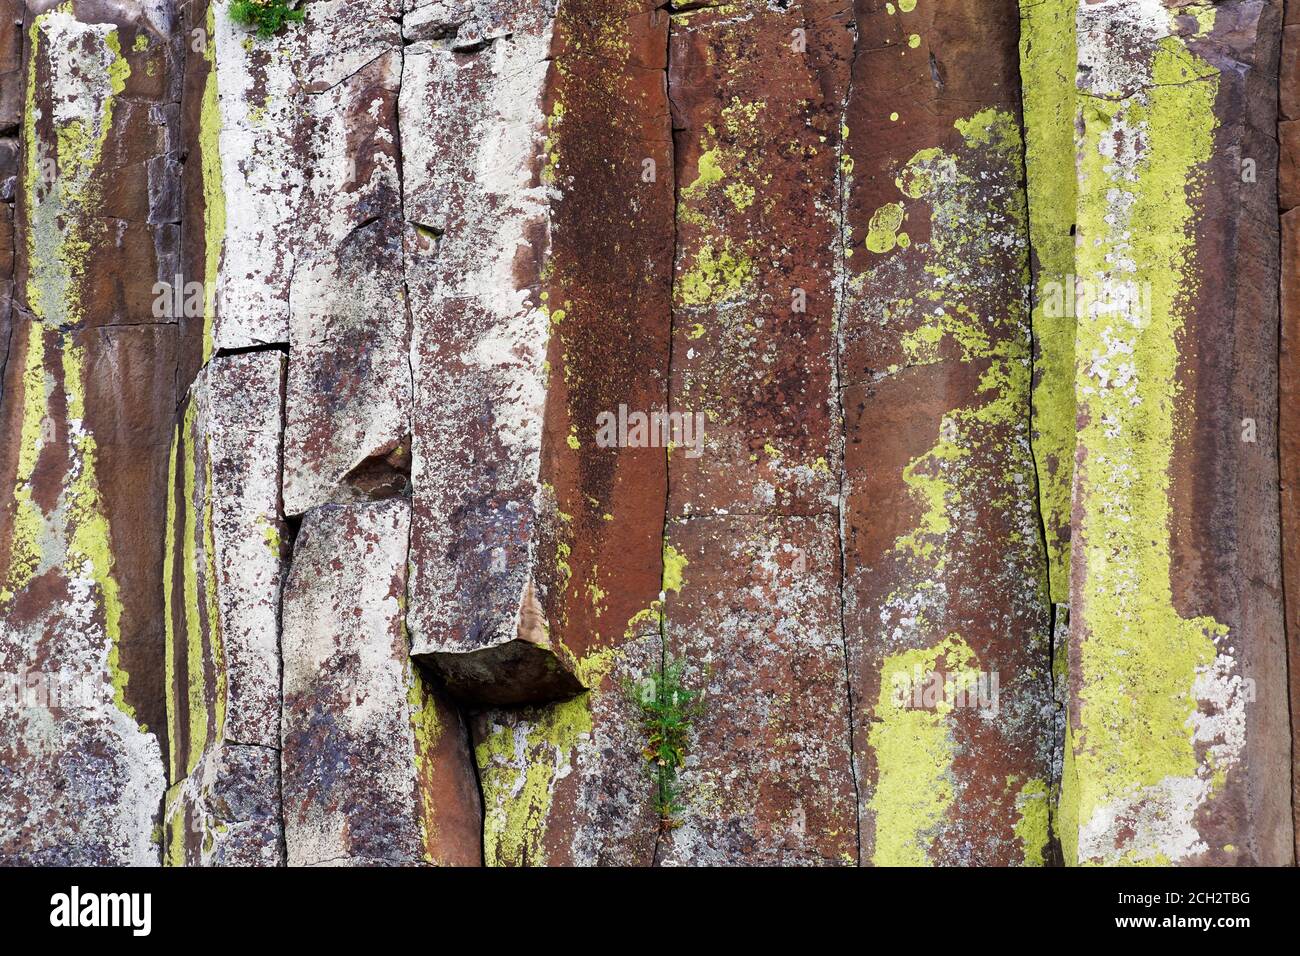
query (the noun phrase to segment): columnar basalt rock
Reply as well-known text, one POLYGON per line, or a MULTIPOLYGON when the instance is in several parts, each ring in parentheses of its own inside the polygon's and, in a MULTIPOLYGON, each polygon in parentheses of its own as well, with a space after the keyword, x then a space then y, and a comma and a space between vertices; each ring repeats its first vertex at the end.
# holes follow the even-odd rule
POLYGON ((1069 733, 1059 820, 1066 863, 1276 863, 1291 860, 1276 465, 1276 226, 1269 170, 1276 168, 1273 98, 1267 90, 1277 51, 1277 9, 1263 0, 1170 7, 1151 0, 1137 4, 1106 2, 1079 6, 1078 277, 1101 292, 1078 319, 1076 385, 1079 416, 1072 547, 1069 733))
POLYGON ((158 819, 163 788, 162 512, 151 505, 165 499, 167 445, 175 406, 176 327, 152 316, 153 283, 173 268, 176 254, 174 124, 176 53, 166 9, 105 11, 95 3, 28 4, 23 156, 18 192, 16 292, 1 411, 0 472, 8 489, 0 519, 0 653, 5 673, 24 673, 32 692, 7 702, 0 745, 5 792, 0 817, 0 860, 31 863, 156 864, 159 860, 158 819))
POLYGON ((336 5, 313 12, 300 51, 290 61, 300 79, 298 130, 294 144, 308 175, 293 218, 297 250, 290 289, 289 367, 284 491, 286 512, 296 515, 324 501, 375 498, 405 492, 410 450, 411 375, 408 358, 409 338, 403 271, 402 206, 399 163, 398 90, 403 78, 402 37, 392 10, 379 6, 336 5))
POLYGON ((285 840, 289 865, 474 865, 480 858, 481 813, 465 728, 439 688, 426 680, 411 661, 404 622, 410 506, 404 499, 380 502, 316 508, 305 517, 296 540, 283 608, 283 787, 285 840))
POLYGON ((838 505, 841 424, 836 389, 835 321, 839 297, 841 127, 853 43, 851 5, 834 1, 793 3, 781 11, 761 1, 693 11, 673 17, 669 69, 679 181, 670 409, 694 428, 675 437, 669 460, 665 635, 667 657, 684 663, 684 683, 705 694, 690 763, 680 779, 685 793, 682 821, 663 838, 659 859, 669 864, 855 863, 858 845, 849 706, 841 625, 838 505))
POLYGON ((545 93, 553 28, 553 4, 516 4, 511 29, 482 38, 472 49, 435 40, 420 41, 405 51, 409 78, 402 89, 405 212, 412 225, 407 272, 415 333, 412 345, 414 482, 413 580, 410 619, 416 655, 441 670, 454 694, 483 704, 515 704, 566 697, 582 689, 544 604, 555 581, 557 557, 542 549, 543 526, 559 520, 540 474, 546 385, 546 346, 551 312, 540 287, 542 263, 549 244, 549 185, 542 177, 546 138, 545 93))
POLYGON ((627 682, 659 668, 665 469, 663 445, 627 441, 600 426, 625 415, 665 410, 672 255, 672 148, 665 85, 668 15, 647 1, 618 3, 562 3, 555 26, 545 108, 547 134, 541 178, 552 197, 550 251, 540 277, 550 332, 546 355, 546 421, 541 450, 541 473, 553 510, 541 542, 542 554, 551 555, 540 600, 551 626, 573 656, 574 673, 589 691, 566 702, 517 714, 491 710, 476 721, 477 752, 485 798, 485 850, 489 864, 648 864, 654 859, 657 825, 641 749, 644 745, 627 682))
POLYGON ((271 37, 232 22, 230 0, 0 0, 0 863, 175 865, 1293 864, 1294 746, 1300 727, 1300 503, 1297 494, 1300 302, 1300 13, 1276 0, 700 0, 313 0, 271 37), (686 730, 656 726, 651 698, 686 730))
POLYGON ((283 356, 274 351, 213 358, 191 386, 180 416, 169 469, 170 502, 167 512, 167 562, 164 568, 170 790, 165 819, 166 861, 169 865, 282 864, 279 799, 280 689, 279 600, 287 554, 287 528, 280 510, 280 446, 282 431, 283 356))
POLYGON ((1048 785, 1051 740, 1050 641, 1045 569, 1029 443, 1030 359, 1027 229, 1017 88, 1016 4, 920 3, 857 6, 858 52, 847 112, 845 241, 848 273, 841 333, 846 442, 844 472, 845 621, 857 726, 863 864, 1041 864, 1048 849, 1048 785))

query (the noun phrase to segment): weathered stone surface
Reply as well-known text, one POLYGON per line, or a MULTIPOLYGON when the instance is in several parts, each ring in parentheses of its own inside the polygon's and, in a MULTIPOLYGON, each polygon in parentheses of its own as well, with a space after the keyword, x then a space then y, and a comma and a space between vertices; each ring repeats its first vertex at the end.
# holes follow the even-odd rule
POLYGON ((279 502, 283 358, 277 351, 214 357, 191 387, 182 410, 170 461, 166 565, 164 569, 170 769, 166 861, 173 865, 283 862, 279 824, 280 657, 279 650, 279 601, 287 554, 287 530, 279 502), (246 809, 256 816, 246 820, 238 815, 246 809))
POLYGON ((665 408, 673 246, 673 185, 669 112, 665 91, 668 15, 641 0, 612 4, 586 1, 561 4, 555 29, 545 114, 549 119, 543 180, 552 190, 550 253, 542 279, 550 316, 545 428, 541 450, 542 481, 554 492, 554 520, 544 526, 539 551, 546 589, 539 597, 553 631, 574 654, 576 674, 590 692, 556 705, 517 712, 491 711, 475 721, 475 739, 485 799, 485 850, 488 864, 651 864, 658 832, 652 785, 641 752, 646 743, 625 681, 655 671, 663 660, 660 632, 664 508, 667 472, 663 448, 604 446, 597 440, 602 412, 617 416, 620 405, 641 414, 665 408))
POLYGON ((297 538, 283 603, 283 790, 285 839, 289 865, 359 865, 476 864, 480 858, 481 812, 468 750, 468 736, 455 709, 448 705, 440 688, 423 678, 410 660, 402 612, 405 600, 410 507, 403 499, 315 509, 306 515, 297 538))
POLYGON ((659 859, 668 864, 856 863, 858 838, 843 637, 839 613, 840 575, 838 532, 840 429, 834 327, 840 291, 842 122, 853 40, 850 4, 832 1, 793 3, 784 11, 760 2, 685 13, 673 18, 669 65, 679 188, 670 409, 694 422, 696 434, 679 437, 670 455, 666 585, 666 660, 683 662, 685 683, 708 691, 682 778, 684 809, 678 826, 662 838, 659 859))
POLYGON ((683 684, 704 694, 681 779, 684 807, 677 825, 662 836, 657 860, 664 865, 766 865, 855 864, 857 860, 857 819, 839 595, 839 551, 836 517, 699 517, 670 526, 670 548, 681 569, 666 602, 667 659, 684 662, 683 684))
POLYGON ((0 0, 0 691, 0 863, 507 865, 1293 863, 1300 726, 1300 436, 1291 407, 1299 397, 1297 10, 1271 0, 803 0, 676 3, 653 0, 303 0, 304 17, 265 39, 231 22, 229 1, 0 0), (671 675, 699 694, 671 806, 664 806, 641 694, 671 675))
POLYGON ((175 224, 178 168, 175 157, 176 48, 167 19, 160 35, 124 11, 110 16, 96 4, 83 1, 36 14, 29 30, 27 101, 23 132, 25 154, 20 229, 24 244, 16 275, 24 306, 39 320, 62 327, 170 321, 155 310, 157 282, 171 282, 176 269, 179 237, 175 224), (77 19, 80 8, 86 7, 88 20, 77 19))
POLYGON ((568 663, 557 656, 542 604, 545 570, 556 558, 541 552, 539 524, 557 520, 540 478, 548 314, 538 283, 548 240, 547 185, 541 177, 546 129, 543 103, 553 25, 549 3, 514 33, 466 54, 430 40, 406 48, 409 77, 402 90, 405 208, 412 225, 409 273, 415 333, 411 359, 415 385, 413 578, 410 617, 415 653, 439 668, 455 694, 490 704, 513 704, 566 696, 581 689, 568 663))
POLYGON ((175 232, 162 214, 159 197, 175 179, 167 133, 175 63, 167 25, 148 22, 135 10, 102 11, 93 4, 30 5, 21 180, 18 189, 17 286, 0 407, 0 472, 7 494, 0 518, 0 670, 31 679, 32 694, 5 702, 0 857, 11 863, 157 864, 160 846, 157 827, 163 789, 162 512, 151 505, 165 500, 166 451, 175 401, 176 329, 152 316, 153 284, 175 256, 175 232))
POLYGON ((405 491, 410 457, 411 372, 408 353, 410 335, 403 275, 403 235, 397 94, 403 78, 401 36, 391 8, 382 5, 320 7, 307 25, 297 137, 298 162, 307 170, 299 207, 295 210, 297 254, 290 291, 290 363, 288 387, 284 507, 292 515, 324 502, 379 497, 405 491))
POLYGON ((63 332, 22 316, 16 320, 0 412, 0 477, 13 492, 0 509, 0 666, 7 688, 0 710, 0 859, 8 864, 81 865, 147 865, 159 862, 158 816, 165 779, 161 753, 161 520, 144 503, 164 497, 169 412, 158 409, 158 396, 170 397, 174 344, 168 329, 144 327, 63 332))
POLYGON ((1108 2, 1081 5, 1079 18, 1080 104, 1077 274, 1106 293, 1079 319, 1076 380, 1079 426, 1074 496, 1070 658, 1070 714, 1059 822, 1066 863, 1279 863, 1292 859, 1288 792, 1274 446, 1276 237, 1272 188, 1274 102, 1266 87, 1276 61, 1277 10, 1257 0, 1178 10, 1152 0, 1136 4, 1108 2), (1262 173, 1253 183, 1242 168, 1253 157, 1262 173))
MULTIPOLYGON (((1295 413, 1300 407, 1300 218, 1279 195, 1280 221, 1280 303, 1281 325, 1279 365, 1279 439, 1283 581, 1285 601, 1291 719, 1293 831, 1300 849, 1300 773, 1295 770, 1300 764, 1300 584, 1300 420, 1295 413)), ((1285 3, 1285 22, 1279 71, 1280 83, 1279 111, 1281 120, 1300 119, 1300 22, 1300 3, 1285 3)), ((1279 164, 1296 163, 1300 148, 1279 136, 1279 164)))
POLYGON ((844 611, 856 716, 863 864, 1042 864, 1047 847, 1051 719, 1049 612, 1029 439, 1030 365, 1027 226, 1017 103, 1016 4, 966 3, 857 8, 858 52, 847 114, 847 295, 841 333, 845 420, 844 611))

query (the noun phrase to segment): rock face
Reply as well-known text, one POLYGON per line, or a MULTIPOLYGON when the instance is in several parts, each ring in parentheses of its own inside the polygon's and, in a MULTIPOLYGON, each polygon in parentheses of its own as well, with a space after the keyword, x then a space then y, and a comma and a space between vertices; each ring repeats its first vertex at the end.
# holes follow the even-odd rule
POLYGON ((280 685, 279 616, 288 531, 280 510, 279 491, 284 357, 274 351, 215 357, 194 381, 182 411, 169 465, 168 550, 164 572, 170 760, 166 860, 170 865, 275 864, 283 858, 279 805, 280 685))
POLYGON ((1300 595, 1297 393, 1300 15, 1270 0, 799 0, 663 5, 654 0, 316 0, 269 38, 232 21, 228 1, 0 0, 0 648, 0 863, 179 865, 816 865, 1293 864, 1300 595))
POLYGON ((470 865, 478 861, 480 834, 479 799, 469 762, 468 739, 458 714, 413 666, 403 621, 410 505, 396 499, 372 504, 324 507, 307 515, 297 539, 292 569, 286 584, 283 629, 284 679, 283 756, 285 841, 289 865, 393 865, 427 863, 470 865))
POLYGON ((1081 4, 1078 20, 1080 149, 1075 266, 1079 288, 1096 294, 1076 323, 1076 394, 1079 406, 1074 491, 1069 669, 1070 695, 1060 827, 1066 862, 1279 863, 1292 858, 1284 781, 1289 767, 1276 473, 1276 225, 1271 178, 1244 175, 1247 158, 1257 170, 1275 168, 1273 100, 1267 89, 1277 54, 1278 10, 1264 1, 1231 3, 1179 12, 1159 4, 1081 4))

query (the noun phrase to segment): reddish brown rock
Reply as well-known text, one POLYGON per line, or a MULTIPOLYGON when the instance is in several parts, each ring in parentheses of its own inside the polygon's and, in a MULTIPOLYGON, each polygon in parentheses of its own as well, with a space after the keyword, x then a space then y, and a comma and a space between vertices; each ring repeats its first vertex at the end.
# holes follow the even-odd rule
POLYGON ((415 555, 411 617, 416 655, 437 665, 454 692, 469 700, 503 705, 568 696, 583 688, 579 667, 586 654, 620 641, 657 592, 663 493, 662 450, 599 448, 595 433, 600 412, 649 406, 648 398, 662 394, 660 363, 667 352, 667 261, 671 248, 671 180, 662 74, 665 18, 629 3, 630 20, 576 3, 558 25, 539 12, 485 49, 467 54, 420 43, 406 49, 412 81, 403 88, 406 211, 420 237, 407 261, 415 324, 415 555), (613 89, 606 78, 609 58, 629 64, 628 75, 613 89), (599 248, 607 266, 593 273, 589 258, 599 248), (659 174, 643 182, 646 158, 656 161, 659 174), (600 156, 587 154, 594 135, 604 144, 600 156))
POLYGON ((1041 864, 1048 849, 1047 797, 1051 746, 1050 621, 1028 430, 1030 377, 1027 228, 1017 90, 1016 4, 921 4, 912 9, 864 3, 857 8, 858 51, 847 113, 847 291, 841 332, 846 444, 844 471, 845 618, 855 714, 864 865, 1041 864))
POLYGON ((679 190, 670 409, 694 425, 694 433, 677 437, 669 459, 665 634, 667 661, 682 661, 685 683, 707 694, 683 772, 681 825, 662 837, 659 859, 668 864, 856 863, 858 837, 840 600, 838 521, 840 427, 834 331, 839 295, 841 125, 853 43, 850 5, 842 2, 809 2, 777 10, 760 3, 692 12, 674 17, 669 64, 679 190))
POLYGON ((555 638, 573 651, 576 676, 591 690, 563 703, 517 712, 489 711, 474 723, 485 802, 485 850, 488 864, 650 864, 658 831, 652 788, 640 751, 645 745, 626 681, 657 667, 662 659, 660 628, 666 466, 663 447, 603 447, 597 439, 602 412, 663 410, 666 399, 672 254, 673 186, 669 114, 665 91, 668 15, 639 0, 612 5, 584 1, 562 4, 555 28, 544 113, 548 118, 545 162, 539 175, 552 197, 549 257, 540 272, 550 328, 546 357, 545 425, 540 450, 541 480, 548 490, 538 547, 539 598, 555 638))

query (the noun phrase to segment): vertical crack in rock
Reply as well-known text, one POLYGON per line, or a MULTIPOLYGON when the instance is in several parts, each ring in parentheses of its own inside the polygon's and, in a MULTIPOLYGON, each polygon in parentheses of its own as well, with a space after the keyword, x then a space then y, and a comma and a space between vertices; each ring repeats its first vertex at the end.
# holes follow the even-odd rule
POLYGON ((1042 864, 1048 841, 1048 786, 1051 748, 1049 615, 1028 428, 1030 393, 1029 278, 1019 101, 1016 3, 857 4, 859 51, 848 112, 848 301, 841 335, 846 442, 846 619, 858 726, 863 862, 877 865, 1042 864))
POLYGON ((480 860, 480 814, 460 715, 420 675, 411 658, 404 620, 410 504, 404 497, 379 501, 316 507, 304 515, 286 588, 282 642, 284 658, 284 788, 286 839, 289 865, 406 865, 427 864, 472 865, 480 860))
MULTIPOLYGON (((146 865, 160 862, 159 816, 165 784, 162 628, 162 512, 150 505, 164 499, 177 351, 176 324, 154 311, 154 283, 175 271, 176 171, 174 130, 179 73, 169 7, 152 10, 163 22, 144 22, 135 11, 82 2, 54 5, 30 4, 17 211, 14 310, 5 317, 10 345, 0 418, 0 476, 12 493, 0 511, 0 671, 21 676, 22 693, 0 704, 5 732, 0 747, 0 858, 9 863, 146 865)), ((4 99, 13 121, 14 87, 6 81, 4 99)))
POLYGON ((1290 0, 1285 5, 1281 52, 1278 139, 1280 149, 1278 206, 1280 210, 1281 328, 1279 398, 1279 453, 1283 555, 1284 608, 1286 621, 1292 754, 1291 769, 1293 827, 1300 850, 1300 729, 1300 496, 1296 470, 1300 463, 1300 351, 1300 223, 1300 123, 1300 3, 1290 0))
POLYGON ((1128 3, 1105 0, 1078 8, 1078 223, 1074 271, 1095 297, 1078 320, 1076 390, 1079 406, 1071 565, 1070 708, 1060 821, 1066 863, 1283 863, 1293 858, 1285 784, 1288 761, 1280 594, 1275 445, 1277 242, 1271 176, 1244 176, 1246 158, 1268 171, 1276 162, 1274 98, 1266 92, 1276 64, 1277 7, 1261 0, 1168 8, 1156 0, 1128 3))
POLYGON ((1033 455, 1038 525, 1047 562, 1052 664, 1051 672, 1053 733, 1049 782, 1049 834, 1052 862, 1059 862, 1060 852, 1055 816, 1058 805, 1064 756, 1068 658, 1070 499, 1075 447, 1074 352, 1075 327, 1074 298, 1075 169, 1074 156, 1075 83, 1077 50, 1074 25, 1078 0, 1047 0, 1020 5, 1020 102, 1027 201, 1030 272, 1032 387, 1030 439, 1033 455))
POLYGON ((857 827, 840 615, 839 436, 835 389, 835 335, 841 220, 837 163, 851 52, 850 3, 827 0, 773 8, 764 1, 703 8, 673 14, 670 61, 678 191, 669 408, 681 421, 669 454, 669 517, 665 547, 665 660, 680 663, 683 684, 705 695, 681 777, 680 820, 662 836, 662 864, 856 863, 857 827))
POLYGON ((840 568, 839 593, 839 625, 844 657, 845 689, 852 779, 854 792, 855 864, 862 865, 860 766, 858 762, 857 723, 851 673, 845 590, 848 571, 847 536, 847 501, 849 482, 846 466, 847 431, 843 384, 844 328, 845 312, 849 298, 849 281, 848 255, 852 246, 852 238, 848 223, 849 182, 852 169, 848 153, 847 128, 848 107, 853 98, 853 84, 857 69, 860 41, 855 17, 846 25, 852 34, 852 52, 841 111, 837 161, 838 227, 836 264, 837 278, 834 330, 835 343, 834 372, 834 392, 839 429, 839 462, 837 470, 836 518, 840 568))

